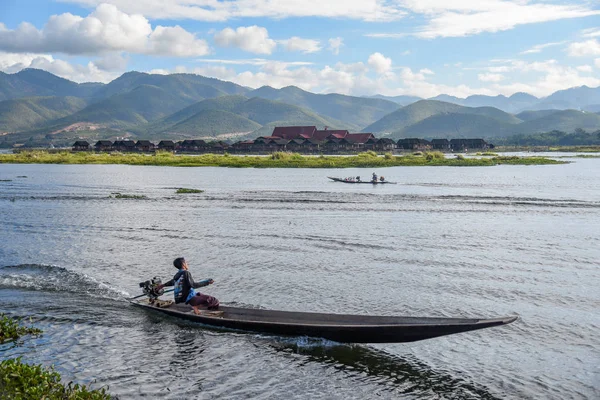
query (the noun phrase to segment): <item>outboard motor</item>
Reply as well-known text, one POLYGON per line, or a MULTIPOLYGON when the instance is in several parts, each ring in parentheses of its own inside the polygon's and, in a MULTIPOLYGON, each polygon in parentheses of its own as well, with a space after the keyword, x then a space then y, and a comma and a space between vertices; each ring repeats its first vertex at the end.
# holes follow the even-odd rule
POLYGON ((139 287, 142 288, 143 293, 149 297, 151 302, 155 300, 159 297, 164 294, 164 288, 158 288, 162 283, 161 278, 155 277, 150 280, 145 281, 139 283, 139 287))

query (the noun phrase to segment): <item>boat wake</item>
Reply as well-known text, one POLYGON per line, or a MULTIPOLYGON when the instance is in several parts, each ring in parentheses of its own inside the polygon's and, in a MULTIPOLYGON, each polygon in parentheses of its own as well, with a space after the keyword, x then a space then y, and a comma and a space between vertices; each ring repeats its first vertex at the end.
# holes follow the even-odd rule
POLYGON ((19 265, 0 267, 0 289, 15 289, 31 291, 50 292, 60 292, 91 295, 102 298, 111 299, 120 298, 125 299, 130 296, 128 293, 117 289, 88 275, 62 267, 53 265, 35 264, 23 264, 19 265))

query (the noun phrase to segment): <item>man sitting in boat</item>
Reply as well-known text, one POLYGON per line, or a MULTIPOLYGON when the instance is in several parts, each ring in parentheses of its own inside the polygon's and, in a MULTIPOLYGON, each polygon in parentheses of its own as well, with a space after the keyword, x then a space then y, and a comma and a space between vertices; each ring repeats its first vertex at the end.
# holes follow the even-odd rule
POLYGON ((360 176, 357 176, 356 179, 357 182, 360 182, 361 181, 360 176))
POLYGON ((211 310, 217 309, 219 305, 219 301, 215 297, 206 295, 194 290, 214 283, 213 279, 207 279, 196 283, 193 279, 186 261, 182 256, 174 260, 173 264, 178 271, 171 280, 161 285, 161 288, 167 286, 175 286, 174 293, 175 303, 182 303, 189 304, 192 308, 195 314, 200 314, 198 306, 205 306, 211 310))
POLYGON ((385 179, 384 176, 380 176, 379 178, 380 182, 384 182, 385 179))
POLYGON ((377 175, 375 174, 377 173, 373 173, 372 176, 372 182, 376 183, 378 179, 377 175))

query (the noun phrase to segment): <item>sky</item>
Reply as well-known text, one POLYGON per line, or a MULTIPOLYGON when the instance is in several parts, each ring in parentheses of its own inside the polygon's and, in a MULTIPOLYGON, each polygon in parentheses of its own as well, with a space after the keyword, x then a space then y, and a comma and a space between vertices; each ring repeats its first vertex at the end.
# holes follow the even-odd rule
POLYGON ((234 82, 252 88, 268 85, 277 88, 293 85, 315 93, 340 93, 358 96, 381 94, 389 96, 412 95, 427 98, 442 94, 464 97, 475 94, 508 96, 520 91, 541 97, 575 86, 600 87, 600 0, 590 0, 215 0, 0 0, 0 71, 13 74, 24 68, 38 68, 77 82, 109 82, 127 71, 137 71, 160 74, 192 73, 234 82))

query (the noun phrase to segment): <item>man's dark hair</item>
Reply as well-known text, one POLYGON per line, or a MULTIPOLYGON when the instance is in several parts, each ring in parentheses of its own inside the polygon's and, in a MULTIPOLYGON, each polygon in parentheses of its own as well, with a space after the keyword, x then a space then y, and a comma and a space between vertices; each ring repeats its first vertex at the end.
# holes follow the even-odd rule
POLYGON ((186 260, 182 257, 179 257, 174 260, 173 265, 176 267, 174 268, 180 269, 182 268, 185 261, 186 260))

